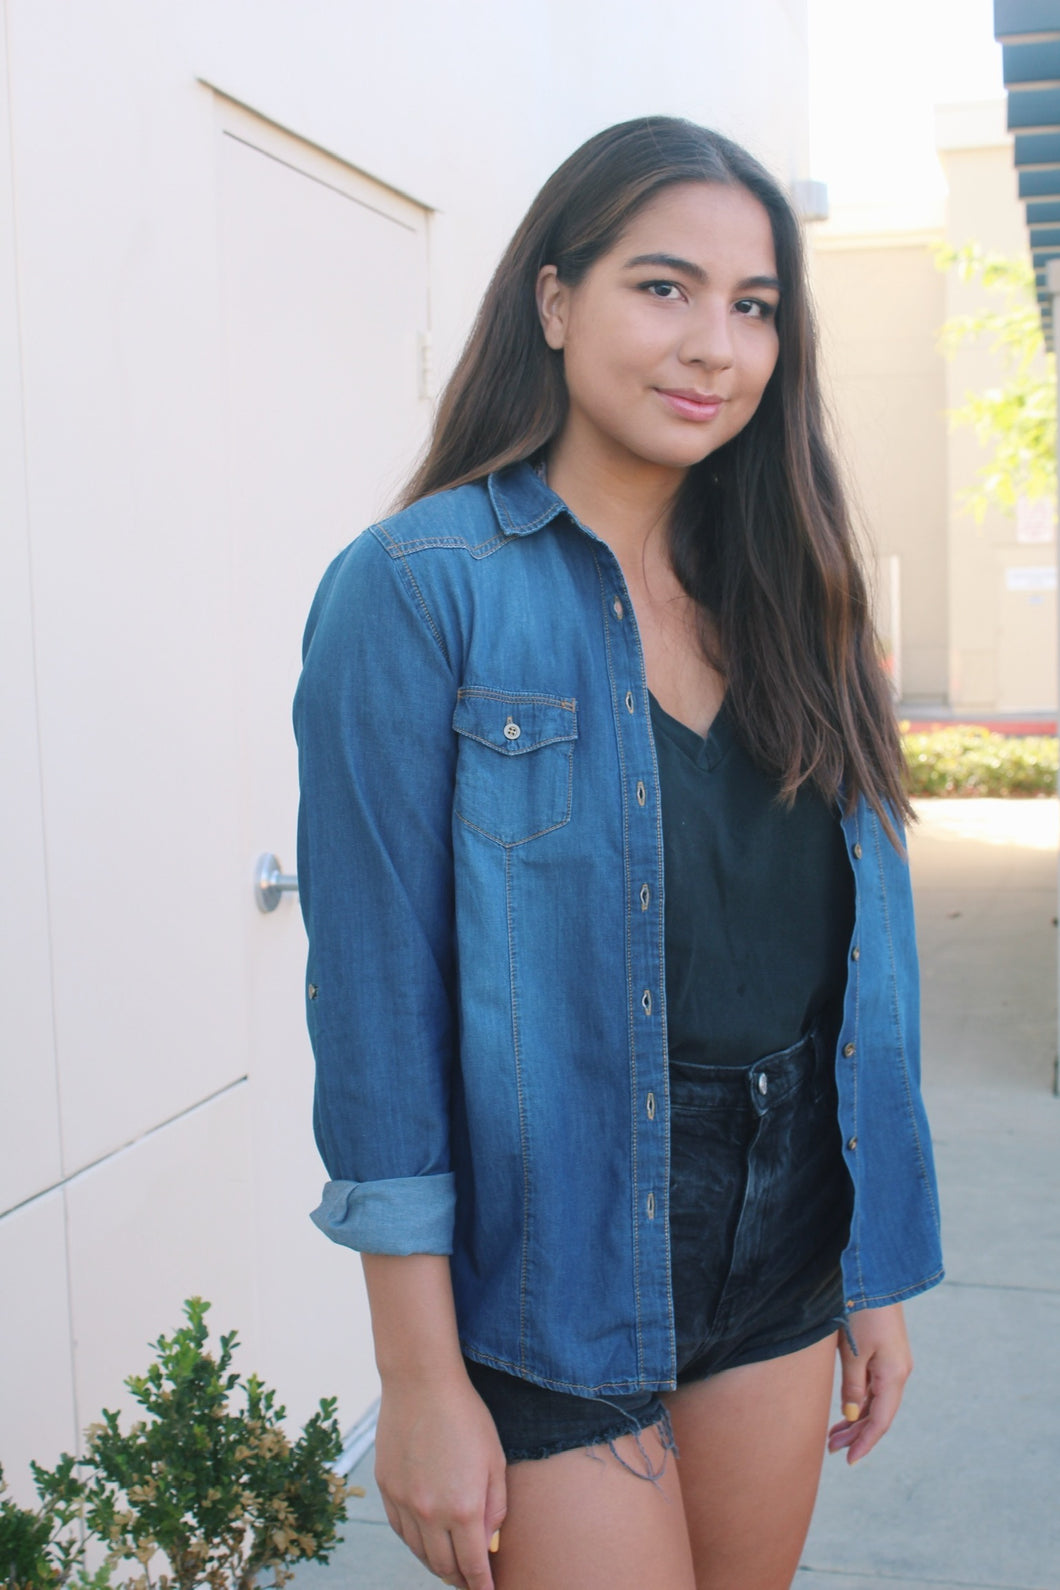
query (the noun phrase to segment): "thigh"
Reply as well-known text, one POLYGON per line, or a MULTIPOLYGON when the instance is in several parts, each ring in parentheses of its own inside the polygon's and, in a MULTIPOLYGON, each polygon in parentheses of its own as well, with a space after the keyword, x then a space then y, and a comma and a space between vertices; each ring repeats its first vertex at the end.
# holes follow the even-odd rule
POLYGON ((680 1454, 678 1471, 698 1590, 789 1590, 809 1527, 825 1449, 837 1340, 831 1336, 812 1346, 778 1358, 736 1367, 662 1395, 669 1409, 680 1454))
POLYGON ((658 1427, 650 1427, 637 1436, 622 1436, 613 1443, 562 1452, 549 1458, 510 1464, 506 1475, 508 1508, 498 1554, 492 1559, 497 1590, 665 1590, 696 1590, 677 1469, 672 1454, 665 1455, 658 1427), (656 1477, 644 1478, 645 1453, 656 1477))

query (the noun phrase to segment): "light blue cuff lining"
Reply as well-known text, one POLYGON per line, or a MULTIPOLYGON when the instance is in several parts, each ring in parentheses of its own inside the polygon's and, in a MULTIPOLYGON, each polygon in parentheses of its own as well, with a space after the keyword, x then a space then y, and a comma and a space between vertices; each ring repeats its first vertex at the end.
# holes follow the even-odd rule
POLYGON ((398 1255, 429 1253, 447 1255, 452 1252, 455 1211, 455 1179, 452 1172, 358 1183, 351 1181, 329 1181, 324 1188, 320 1204, 309 1217, 331 1240, 363 1252, 398 1255))

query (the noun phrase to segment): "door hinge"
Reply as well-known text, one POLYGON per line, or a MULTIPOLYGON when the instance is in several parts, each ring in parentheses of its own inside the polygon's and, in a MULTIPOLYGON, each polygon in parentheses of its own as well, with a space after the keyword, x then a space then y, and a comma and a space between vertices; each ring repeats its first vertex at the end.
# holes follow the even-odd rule
POLYGON ((431 331, 422 331, 419 335, 419 395, 421 399, 433 400, 437 394, 437 384, 434 364, 433 339, 431 331))

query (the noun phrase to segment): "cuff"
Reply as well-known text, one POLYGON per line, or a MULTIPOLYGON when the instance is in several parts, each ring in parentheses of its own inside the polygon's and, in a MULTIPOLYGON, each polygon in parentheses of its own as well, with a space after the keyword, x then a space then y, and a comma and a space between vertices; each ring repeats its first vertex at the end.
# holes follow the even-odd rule
POLYGON ((452 1172, 368 1182, 330 1181, 325 1185, 320 1205, 309 1216, 317 1227, 333 1241, 363 1252, 398 1255, 424 1253, 451 1254, 455 1211, 455 1178, 452 1172))

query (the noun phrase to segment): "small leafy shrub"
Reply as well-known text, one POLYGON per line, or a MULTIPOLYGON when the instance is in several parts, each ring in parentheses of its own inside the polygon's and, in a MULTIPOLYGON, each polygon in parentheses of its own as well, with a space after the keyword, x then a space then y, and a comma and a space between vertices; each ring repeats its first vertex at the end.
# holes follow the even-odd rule
POLYGON ((0 1467, 0 1583, 8 1590, 57 1590, 71 1580, 83 1590, 105 1590, 108 1580, 105 1568, 90 1576, 83 1567, 84 1546, 78 1523, 81 1515, 80 1485, 74 1473, 75 1459, 65 1455, 55 1470, 49 1473, 32 1464, 40 1505, 36 1510, 20 1508, 4 1493, 3 1471, 0 1467))
MULTIPOLYGON (((86 1455, 77 1465, 66 1455, 52 1475, 35 1468, 38 1486, 71 1486, 90 1537, 103 1543, 106 1583, 128 1590, 266 1590, 291 1578, 290 1562, 309 1559, 327 1562, 352 1491, 332 1467, 342 1448, 334 1399, 323 1399, 296 1441, 290 1441, 282 1426, 285 1410, 255 1374, 242 1379, 231 1366, 237 1338, 234 1332, 221 1336, 217 1358, 207 1350, 206 1302, 195 1297, 183 1305, 188 1323, 154 1343, 158 1355, 145 1374, 128 1377, 126 1384, 147 1415, 122 1433, 117 1413, 104 1410, 101 1420, 86 1431, 86 1455), (131 1575, 116 1577, 123 1564, 134 1566, 131 1575), (161 1557, 169 1571, 158 1570, 161 1557)), ((57 1581, 43 1579, 43 1590, 57 1581)))
POLYGON ((903 724, 903 741, 908 765, 910 793, 915 797, 929 796, 943 797, 1023 797, 1055 795, 1057 789, 1058 739, 1050 736, 1019 737, 1002 735, 974 725, 958 725, 928 732, 910 732, 908 724, 903 724))
POLYGON ((3 1495, 3 1477, 0 1469, 0 1579, 12 1590, 18 1587, 59 1585, 63 1579, 53 1558, 53 1534, 51 1520, 44 1513, 20 1508, 3 1495))

